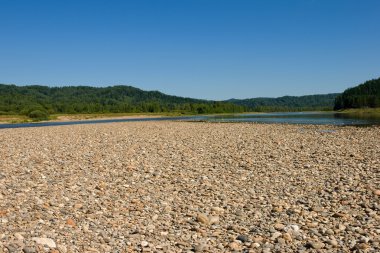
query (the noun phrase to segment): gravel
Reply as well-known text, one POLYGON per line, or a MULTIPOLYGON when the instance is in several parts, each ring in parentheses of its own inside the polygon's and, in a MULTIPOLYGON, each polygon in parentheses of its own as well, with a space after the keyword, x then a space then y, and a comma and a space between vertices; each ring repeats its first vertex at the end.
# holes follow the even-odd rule
POLYGON ((275 125, 244 123, 153 122, 130 122, 93 125, 81 125, 0 130, 0 253, 19 252, 194 252, 380 252, 380 127, 350 127, 291 125, 275 125))

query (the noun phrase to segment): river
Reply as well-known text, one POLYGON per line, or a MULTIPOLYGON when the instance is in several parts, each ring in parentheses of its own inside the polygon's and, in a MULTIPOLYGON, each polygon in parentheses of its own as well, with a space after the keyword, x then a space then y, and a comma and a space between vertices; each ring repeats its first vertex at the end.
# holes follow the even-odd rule
POLYGON ((155 121, 171 121, 175 120, 188 121, 226 122, 245 122, 268 123, 295 124, 331 125, 343 126, 352 125, 359 126, 380 125, 380 117, 369 114, 354 114, 325 112, 287 112, 285 113, 249 113, 241 114, 219 115, 202 115, 190 116, 170 117, 148 118, 109 119, 99 119, 75 121, 49 122, 23 123, 17 124, 0 124, 0 129, 9 128, 34 127, 53 126, 75 125, 82 124, 96 124, 105 123, 128 122, 155 121))

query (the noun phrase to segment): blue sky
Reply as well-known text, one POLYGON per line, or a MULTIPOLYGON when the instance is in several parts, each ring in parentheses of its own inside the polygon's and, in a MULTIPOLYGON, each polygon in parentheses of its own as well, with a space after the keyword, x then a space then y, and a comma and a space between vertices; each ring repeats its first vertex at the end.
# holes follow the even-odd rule
POLYGON ((98 1, 0 0, 0 83, 11 83, 20 85, 39 84, 52 86, 75 85, 107 86, 118 84, 132 85, 147 90, 159 90, 168 94, 199 98, 214 99, 243 98, 264 96, 269 97, 340 92, 346 88, 380 76, 380 1, 376 0, 170 0, 98 1))

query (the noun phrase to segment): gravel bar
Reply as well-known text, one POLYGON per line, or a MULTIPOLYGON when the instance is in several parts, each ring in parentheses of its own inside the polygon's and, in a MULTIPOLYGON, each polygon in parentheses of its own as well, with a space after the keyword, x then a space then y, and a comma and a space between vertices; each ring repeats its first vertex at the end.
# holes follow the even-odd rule
POLYGON ((0 129, 0 252, 48 252, 52 253, 87 252, 334 252, 380 252, 380 127, 349 127, 298 125, 275 125, 247 123, 163 122, 129 122, 92 125, 57 126, 36 128, 0 129))

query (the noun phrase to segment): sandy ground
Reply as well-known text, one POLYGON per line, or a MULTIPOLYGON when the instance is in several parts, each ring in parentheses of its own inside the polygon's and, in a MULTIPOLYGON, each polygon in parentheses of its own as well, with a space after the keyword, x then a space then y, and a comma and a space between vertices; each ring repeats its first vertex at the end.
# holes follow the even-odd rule
POLYGON ((140 118, 155 118, 164 117, 161 115, 124 115, 122 116, 108 115, 65 115, 63 116, 58 116, 57 119, 50 121, 70 121, 85 120, 104 119, 121 119, 140 118))
POLYGON ((380 127, 357 128, 351 127, 276 125, 237 123, 130 122, 93 125, 81 125, 0 130, 0 252, 195 252, 380 252, 380 127))

